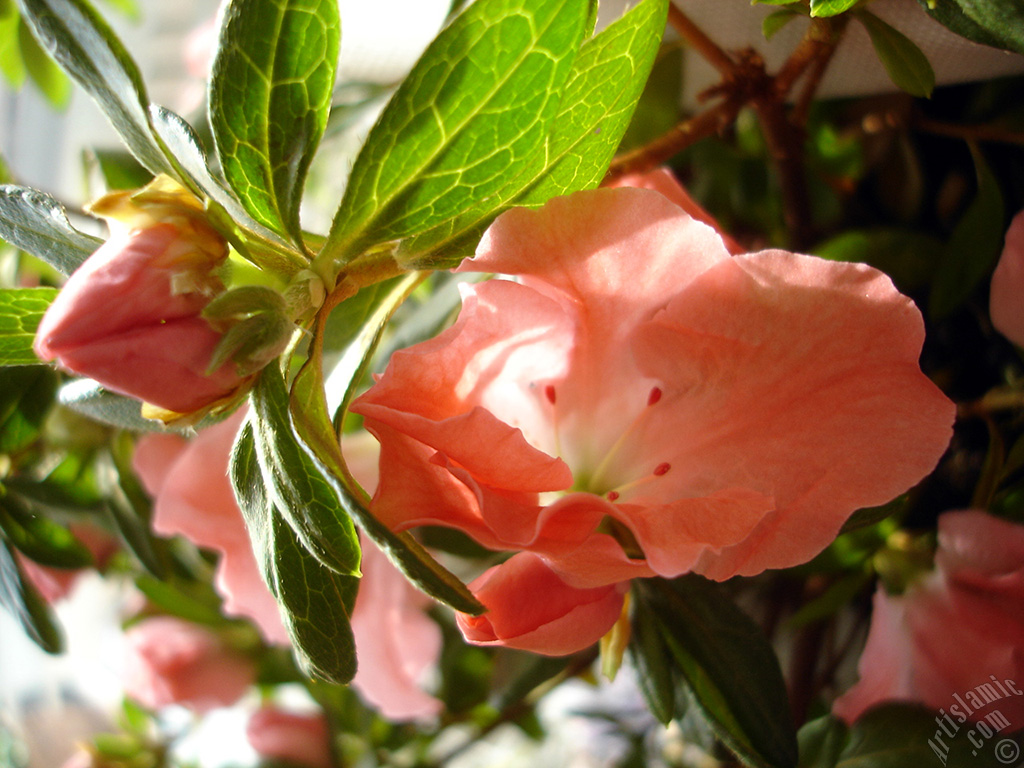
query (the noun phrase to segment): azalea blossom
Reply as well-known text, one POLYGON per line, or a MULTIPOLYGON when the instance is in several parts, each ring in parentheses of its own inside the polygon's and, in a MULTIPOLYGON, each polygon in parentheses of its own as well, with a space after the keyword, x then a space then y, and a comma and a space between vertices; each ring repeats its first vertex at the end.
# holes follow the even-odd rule
MULTIPOLYGON (((949 441, 955 409, 917 366, 925 329, 919 311, 882 273, 865 265, 833 262, 777 250, 731 256, 717 233, 653 190, 622 188, 583 192, 552 200, 538 210, 514 209, 498 217, 462 269, 515 276, 463 288, 463 310, 454 325, 435 338, 394 354, 384 374, 352 407, 381 442, 381 476, 371 509, 394 530, 437 524, 462 529, 489 549, 532 552, 566 584, 556 597, 564 605, 571 587, 581 604, 594 601, 591 590, 646 576, 673 577, 691 570, 717 580, 805 563, 831 542, 853 510, 885 503, 931 472, 949 441)), ((600 627, 567 621, 564 632, 581 634, 553 645, 518 643, 493 626, 486 640, 553 654, 587 646, 600 627)), ((462 620, 474 642, 489 631, 483 620, 462 620)), ((484 605, 515 604, 490 588, 484 605)), ((528 601, 543 603, 550 593, 533 590, 528 601)), ((538 621, 566 613, 536 610, 538 621)), ((609 610, 604 631, 615 621, 609 610)))
MULTIPOLYGON (((225 613, 252 619, 268 642, 285 644, 289 642, 276 601, 263 580, 228 476, 229 454, 245 413, 241 410, 227 420, 202 430, 191 441, 172 434, 151 434, 139 439, 132 464, 148 492, 155 498, 152 526, 159 535, 178 535, 220 554, 214 583, 224 600, 225 613)), ((440 709, 440 702, 422 689, 423 677, 435 666, 441 650, 441 628, 424 613, 431 601, 413 587, 373 543, 363 539, 362 580, 351 618, 358 656, 358 670, 351 684, 388 718, 399 720, 433 717, 440 709)), ((352 472, 363 485, 372 489, 376 482, 377 443, 365 432, 346 437, 343 447, 352 472)))
POLYGON ((288 711, 271 706, 264 706, 251 715, 246 727, 247 741, 260 756, 308 768, 330 768, 333 764, 330 749, 330 734, 326 718, 321 714, 302 714, 288 711))
POLYGON ((834 713, 851 723, 876 704, 894 700, 924 703, 959 722, 980 721, 997 709, 1017 729, 1024 726, 1024 615, 1020 612, 1024 596, 1024 527, 992 516, 979 510, 944 513, 940 518, 934 571, 910 586, 902 596, 891 596, 880 586, 875 594, 868 638, 859 663, 860 680, 833 704, 834 713))
POLYGON ((1015 216, 1006 234, 1004 248, 991 280, 990 301, 990 312, 993 325, 1005 336, 1019 346, 1024 346, 1024 210, 1015 216))
POLYGON ((126 694, 149 708, 156 709, 173 704, 180 704, 200 713, 237 702, 255 680, 255 669, 252 660, 224 645, 216 635, 201 626, 168 616, 146 618, 126 631, 126 694))

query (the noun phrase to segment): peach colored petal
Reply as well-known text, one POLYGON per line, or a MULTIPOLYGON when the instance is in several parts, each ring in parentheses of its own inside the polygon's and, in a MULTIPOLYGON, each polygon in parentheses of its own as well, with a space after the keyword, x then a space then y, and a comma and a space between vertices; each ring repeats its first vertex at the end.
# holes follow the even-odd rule
POLYGON ((1024 210, 1015 216, 1006 234, 1003 252, 992 276, 990 294, 990 312, 993 325, 1005 336, 1019 346, 1024 346, 1024 210))
POLYGON ((411 585, 376 546, 364 538, 362 567, 363 577, 351 621, 358 654, 359 666, 352 685, 389 720, 401 720, 431 718, 439 713, 442 703, 422 689, 423 678, 436 664, 440 654, 442 637, 440 627, 425 614, 431 600, 411 585))
POLYGON ((577 589, 569 586, 552 571, 539 556, 529 552, 516 555, 501 565, 490 569, 468 586, 489 611, 479 617, 457 614, 458 626, 468 641, 480 645, 499 645, 547 655, 565 655, 588 647, 609 631, 621 613, 624 593, 615 585, 591 589, 577 589))
POLYGON ((188 441, 183 436, 172 434, 151 433, 141 436, 135 446, 132 458, 132 467, 147 492, 154 497, 159 494, 171 469, 188 445, 188 441))
POLYGON ((864 265, 840 264, 774 250, 735 258, 709 270, 678 295, 655 319, 637 329, 633 346, 643 372, 660 380, 664 395, 653 409, 662 409, 637 430, 636 453, 618 464, 625 477, 641 475, 656 461, 672 469, 644 486, 633 501, 704 495, 726 488, 744 488, 774 499, 775 509, 745 541, 716 555, 705 554, 696 570, 717 579, 797 564, 814 556, 833 539, 846 518, 858 508, 881 504, 908 488, 935 467, 950 437, 955 407, 919 370, 917 360, 923 338, 923 325, 917 309, 878 271, 864 265))
POLYGON ((629 174, 619 177, 610 187, 634 187, 654 190, 663 195, 695 219, 711 227, 722 236, 724 245, 731 254, 738 254, 746 251, 724 232, 716 220, 698 203, 694 200, 669 169, 663 167, 645 173, 629 174))

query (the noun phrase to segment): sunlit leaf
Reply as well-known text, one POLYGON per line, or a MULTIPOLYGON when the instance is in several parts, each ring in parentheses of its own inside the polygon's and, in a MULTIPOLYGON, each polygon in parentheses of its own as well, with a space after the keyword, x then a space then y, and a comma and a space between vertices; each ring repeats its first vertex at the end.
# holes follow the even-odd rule
POLYGON ((289 233, 297 243, 303 242, 298 217, 305 176, 324 130, 329 112, 340 39, 340 24, 336 0, 233 0, 226 6, 219 47, 210 84, 210 118, 219 157, 226 177, 251 215, 274 231, 289 233))
POLYGON ((10 185, 0 185, 0 238, 44 261, 66 275, 72 272, 103 243, 100 239, 79 232, 68 221, 65 209, 49 195, 29 188, 10 185))
POLYGON ((0 289, 0 365, 16 366, 21 365, 35 365, 41 362, 32 349, 36 330, 50 304, 57 294, 56 288, 41 288, 0 289))

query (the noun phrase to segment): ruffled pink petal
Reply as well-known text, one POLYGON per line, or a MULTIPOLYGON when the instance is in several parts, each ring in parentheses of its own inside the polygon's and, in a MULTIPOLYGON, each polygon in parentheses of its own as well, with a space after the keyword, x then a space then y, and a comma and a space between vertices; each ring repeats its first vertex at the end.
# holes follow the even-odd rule
POLYGON ((660 194, 647 189, 598 189, 551 200, 541 210, 513 209, 500 216, 483 236, 474 258, 463 262, 459 269, 517 274, 526 286, 557 301, 572 316, 574 325, 567 377, 555 385, 556 413, 562 455, 571 467, 596 466, 647 399, 652 383, 639 375, 627 342, 633 327, 651 316, 702 272, 729 256, 716 232, 694 220, 660 194))
POLYGON ((628 174, 618 178, 610 187, 631 187, 649 189, 659 192, 695 219, 711 227, 722 236, 725 247, 733 254, 745 253, 743 248, 725 233, 717 221, 698 203, 694 200, 669 169, 663 167, 644 173, 628 174))
POLYGON ((185 438, 174 434, 150 433, 140 437, 135 446, 132 458, 132 467, 147 492, 154 497, 158 496, 172 468, 189 444, 185 438))
POLYGON ((489 611, 479 617, 457 614, 458 627, 469 642, 481 645, 496 645, 526 650, 545 655, 565 655, 588 647, 610 630, 622 611, 623 592, 615 585, 591 589, 577 589, 569 586, 550 569, 541 557, 526 551, 516 555, 501 565, 490 569, 468 586, 489 611))
POLYGON ((881 273, 864 265, 842 264, 776 251, 768 251, 723 261, 693 281, 655 319, 637 329, 633 348, 643 372, 659 381, 664 394, 636 430, 635 450, 616 463, 621 482, 651 474, 651 464, 670 468, 628 498, 635 503, 707 496, 729 488, 742 488, 775 500, 775 510, 741 543, 701 558, 696 570, 718 580, 808 561, 832 540, 847 517, 858 508, 882 504, 908 488, 933 469, 949 441, 955 408, 917 367, 924 329, 918 310, 881 273))
POLYGON ((1019 346, 1024 346, 1024 210, 1015 216, 1006 234, 1004 249, 992 277, 990 295, 990 312, 993 325, 1005 336, 1019 346))
POLYGON ((425 614, 431 600, 411 585, 378 548, 364 538, 362 566, 363 577, 351 621, 359 660, 358 671, 352 683, 365 699, 378 708, 383 716, 392 720, 424 719, 436 716, 441 708, 441 702, 421 689, 425 676, 436 665, 440 654, 442 637, 439 626, 425 614))

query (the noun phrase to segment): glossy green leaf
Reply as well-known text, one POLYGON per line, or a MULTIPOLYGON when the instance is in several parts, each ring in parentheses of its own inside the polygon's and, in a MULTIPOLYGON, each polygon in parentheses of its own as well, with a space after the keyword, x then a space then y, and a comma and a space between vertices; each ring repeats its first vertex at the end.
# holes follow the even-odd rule
POLYGON ((899 88, 914 96, 929 97, 935 85, 935 75, 931 65, 926 56, 916 44, 905 35, 875 15, 867 11, 859 11, 855 16, 864 26, 868 33, 873 47, 891 80, 899 88))
POLYGON ((12 185, 0 185, 0 238, 49 264, 65 275, 70 274, 94 251, 103 243, 100 239, 79 232, 68 221, 65 209, 49 195, 29 188, 12 185))
POLYGON ((210 118, 217 150, 226 177, 251 215, 274 231, 289 233, 297 244, 303 242, 299 222, 299 208, 306 174, 327 122, 340 43, 340 23, 336 0, 233 0, 226 6, 219 47, 210 83, 210 118))
POLYGON ((247 420, 242 427, 232 452, 230 469, 232 484, 244 517, 262 575, 281 608, 282 618, 300 662, 308 674, 336 683, 347 683, 356 672, 356 655, 350 620, 358 588, 358 578, 341 574, 324 566, 304 547, 271 498, 258 456, 257 441, 252 424, 247 420))
POLYGON ((669 581, 658 579, 639 580, 634 584, 635 612, 647 611, 654 621, 670 654, 673 668, 685 681, 705 718, 712 724, 719 738, 749 765, 776 768, 797 765, 797 749, 785 685, 772 647, 757 625, 731 601, 721 586, 694 574, 669 581))
POLYGON ((60 631, 48 606, 37 591, 25 577, 16 561, 13 549, 6 541, 0 541, 0 603, 20 624, 28 637, 47 653, 58 654, 63 651, 63 639, 60 631))
POLYGON ((136 441, 128 432, 120 431, 112 437, 110 447, 110 458, 117 476, 116 489, 104 508, 124 543, 145 569, 156 578, 168 578, 168 573, 158 553, 151 529, 152 501, 133 470, 132 461, 136 441))
POLYGON ((174 172, 152 132, 147 113, 149 101, 137 66, 108 25, 90 6, 81 0, 18 0, 23 15, 42 45, 65 71, 91 95, 136 158, 153 173, 174 172))
POLYGON ((511 173, 510 178, 482 204, 474 203, 468 210, 419 235, 402 242, 397 255, 401 263, 435 267, 454 266, 460 258, 471 253, 484 229, 499 212, 512 205, 539 206, 552 197, 599 185, 631 119, 658 51, 667 13, 665 0, 645 0, 581 47, 563 91, 557 114, 543 143, 511 173), (433 259, 422 257, 432 250, 437 254, 433 259))
POLYGON ((353 165, 346 191, 320 258, 327 263, 345 263, 371 245, 417 234, 477 207, 504 186, 543 143, 559 107, 561 93, 584 35, 593 3, 589 0, 479 0, 468 7, 434 40, 388 104, 353 165))
POLYGON ((255 439, 256 452, 266 485, 265 491, 279 513, 294 530, 300 542, 323 565, 343 575, 358 576, 360 556, 359 540, 353 524, 334 491, 312 459, 301 447, 290 423, 288 393, 278 367, 272 364, 264 370, 251 394, 251 413, 249 419, 255 439))
POLYGON ((849 10, 862 0, 810 0, 810 13, 812 17, 828 17, 840 14, 849 10))
POLYGON ((72 93, 72 85, 68 78, 40 46, 22 19, 18 29, 18 43, 25 70, 35 86, 44 96, 53 108, 63 110, 69 105, 72 93))
MULTIPOLYGON (((293 383, 291 409, 294 427, 304 447, 321 467, 347 511, 357 522, 362 530, 414 584, 426 593, 460 611, 475 614, 483 613, 484 608, 458 579, 437 562, 408 532, 393 533, 367 510, 368 497, 351 475, 344 460, 324 395, 321 335, 323 331, 321 327, 316 330, 309 358, 293 383)), ((342 406, 351 398, 353 389, 367 365, 388 317, 418 282, 418 276, 410 275, 391 286, 391 291, 379 296, 369 317, 355 336, 343 360, 332 374, 332 382, 348 383, 342 406)))
POLYGON ((928 309, 931 317, 936 320, 945 317, 965 301, 991 272, 1001 252, 1005 230, 1005 206, 999 184, 978 148, 972 145, 971 150, 975 165, 977 180, 977 194, 955 227, 941 254, 934 280, 928 309))
POLYGON ((88 379, 76 379, 67 383, 60 388, 57 399, 59 403, 95 421, 112 426, 141 432, 162 431, 162 425, 158 422, 142 418, 140 401, 107 391, 95 381, 88 379))
POLYGON ((940 0, 917 0, 928 14, 955 33, 975 42, 1024 54, 1024 5, 1018 0, 940 0))
POLYGON ((58 293, 57 289, 42 287, 40 288, 0 289, 0 365, 12 366, 41 364, 41 362, 32 349, 36 330, 50 304, 58 293))

